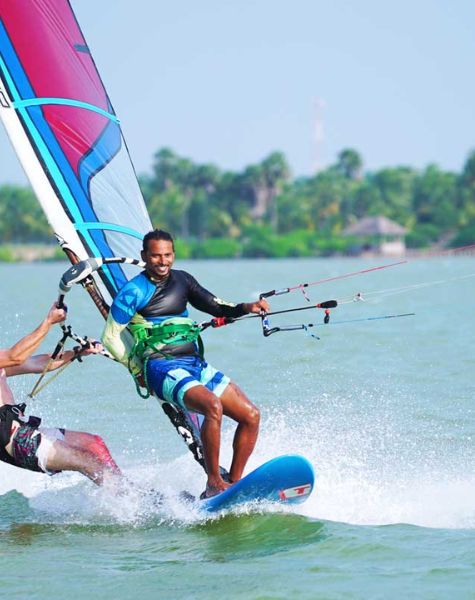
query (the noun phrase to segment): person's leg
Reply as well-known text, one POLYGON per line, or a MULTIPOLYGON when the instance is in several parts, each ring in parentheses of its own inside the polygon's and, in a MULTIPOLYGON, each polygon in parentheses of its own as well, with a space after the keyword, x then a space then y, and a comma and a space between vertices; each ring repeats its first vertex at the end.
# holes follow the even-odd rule
POLYGON ((147 381, 158 397, 176 406, 181 410, 197 412, 205 417, 200 432, 204 461, 208 478, 207 483, 207 494, 212 495, 224 490, 228 486, 223 480, 220 474, 219 465, 220 435, 222 416, 222 407, 219 399, 205 384, 214 389, 225 376, 214 369, 208 369, 208 364, 197 357, 183 357, 178 359, 164 360, 153 359, 148 362, 147 373, 147 381))
POLYGON ((221 402, 219 398, 205 387, 201 385, 196 385, 184 392, 184 404, 190 409, 203 415, 204 419, 201 429, 201 437, 203 445, 203 452, 208 476, 206 494, 210 496, 218 493, 230 486, 222 478, 220 474, 219 463, 219 457, 221 433, 221 426, 223 410, 221 402))
POLYGON ((248 460, 255 446, 259 430, 260 414, 259 409, 251 402, 240 388, 234 382, 230 382, 220 397, 224 414, 234 420, 238 423, 233 442, 233 458, 230 471, 230 477, 233 482, 238 481, 241 477, 248 460))
POLYGON ((85 432, 70 431, 66 429, 65 434, 65 442, 69 445, 76 448, 86 450, 94 455, 109 469, 119 474, 121 474, 120 468, 118 467, 102 437, 96 434, 92 434, 85 432))
POLYGON ((102 439, 98 436, 82 432, 66 431, 63 439, 50 439, 47 433, 42 434, 42 439, 38 453, 39 462, 49 471, 61 471, 66 470, 79 471, 98 485, 102 485, 108 482, 116 482, 122 473, 112 458, 102 439))

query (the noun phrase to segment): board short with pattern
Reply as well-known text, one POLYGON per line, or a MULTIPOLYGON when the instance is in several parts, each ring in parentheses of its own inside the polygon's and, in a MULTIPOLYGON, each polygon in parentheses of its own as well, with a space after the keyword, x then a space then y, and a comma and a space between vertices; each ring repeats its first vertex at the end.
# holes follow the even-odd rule
POLYGON ((16 466, 33 471, 46 473, 52 475, 60 471, 49 471, 46 467, 48 455, 53 443, 57 440, 64 440, 64 429, 48 428, 37 428, 27 425, 23 425, 18 428, 14 434, 12 442, 12 451, 16 466))
POLYGON ((230 378, 214 368, 199 356, 184 356, 171 359, 152 359, 148 362, 146 375, 148 385, 156 394, 159 398, 186 409, 184 398, 186 391, 198 385, 202 385, 219 397, 230 382, 230 378))

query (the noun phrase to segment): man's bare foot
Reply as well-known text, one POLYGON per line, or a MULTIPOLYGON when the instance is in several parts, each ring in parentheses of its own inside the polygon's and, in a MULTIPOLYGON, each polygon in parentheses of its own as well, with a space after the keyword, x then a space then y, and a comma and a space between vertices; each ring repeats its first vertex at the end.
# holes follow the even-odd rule
POLYGON ((205 492, 201 495, 202 499, 205 498, 209 498, 214 496, 224 491, 233 484, 225 482, 221 477, 219 480, 213 480, 213 482, 208 481, 205 492))

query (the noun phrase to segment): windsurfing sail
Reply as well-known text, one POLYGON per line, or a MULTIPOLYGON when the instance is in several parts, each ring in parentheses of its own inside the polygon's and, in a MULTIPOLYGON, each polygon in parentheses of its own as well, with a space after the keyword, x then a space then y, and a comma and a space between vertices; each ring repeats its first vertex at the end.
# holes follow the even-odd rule
MULTIPOLYGON (((152 226, 120 126, 87 44, 68 0, 0 0, 0 116, 33 188, 59 243, 73 264, 89 258, 139 257, 143 236, 152 226)), ((138 271, 128 264, 107 264, 91 274, 85 285, 104 317, 116 293, 138 271)), ((195 457, 203 464, 196 432, 186 428, 180 433, 195 452, 195 457)), ((166 408, 172 421, 177 418, 176 411, 166 408)), ((175 426, 184 426, 180 416, 175 426)))
MULTIPOLYGON (((0 0, 0 113, 6 129, 50 224, 63 247, 71 252, 80 260, 90 257, 139 256, 143 234, 152 228, 118 120, 68 0, 35 0, 15 2, 0 0)), ((124 265, 116 264, 101 269, 94 277, 104 300, 108 303, 128 279, 124 265)))

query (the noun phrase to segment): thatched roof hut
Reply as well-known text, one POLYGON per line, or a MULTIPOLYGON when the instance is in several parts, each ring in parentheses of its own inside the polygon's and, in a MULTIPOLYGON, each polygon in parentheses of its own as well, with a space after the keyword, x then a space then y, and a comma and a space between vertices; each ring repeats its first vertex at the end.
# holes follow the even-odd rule
POLYGON ((366 238, 371 238, 376 243, 367 243, 361 248, 361 252, 368 251, 377 252, 384 255, 400 256, 404 254, 406 249, 404 239, 407 229, 384 216, 375 216, 373 217, 366 217, 347 227, 342 233, 346 236, 350 236, 366 238))
POLYGON ((398 237, 403 236, 408 232, 405 228, 384 216, 377 216, 373 217, 366 217, 349 226, 343 231, 343 235, 348 236, 375 236, 398 237))

